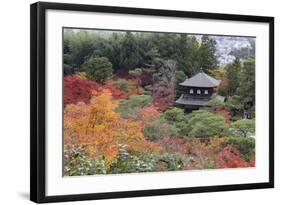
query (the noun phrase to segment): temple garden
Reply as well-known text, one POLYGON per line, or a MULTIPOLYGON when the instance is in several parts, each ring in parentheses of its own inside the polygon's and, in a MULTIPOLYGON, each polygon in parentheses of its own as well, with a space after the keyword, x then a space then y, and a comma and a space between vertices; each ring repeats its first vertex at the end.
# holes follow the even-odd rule
POLYGON ((224 41, 219 41, 222 37, 204 35, 138 32, 128 32, 64 29, 64 64, 63 68, 64 76, 64 175, 69 176, 103 174, 113 174, 143 172, 222 169, 227 168, 247 168, 255 166, 255 38, 224 36, 224 41), (229 39, 229 45, 224 46, 228 48, 223 51, 221 43, 229 39))

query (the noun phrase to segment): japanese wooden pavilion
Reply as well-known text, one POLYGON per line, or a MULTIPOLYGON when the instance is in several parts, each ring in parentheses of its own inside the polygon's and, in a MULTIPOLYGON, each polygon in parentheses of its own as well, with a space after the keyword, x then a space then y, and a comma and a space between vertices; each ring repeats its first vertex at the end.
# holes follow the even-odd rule
POLYGON ((216 99, 220 101, 224 102, 225 98, 225 97, 218 95, 217 92, 219 86, 221 82, 221 81, 213 78, 202 71, 200 71, 200 72, 190 78, 186 79, 184 82, 180 83, 180 85, 185 87, 185 93, 182 94, 179 99, 176 100, 175 103, 184 107, 187 112, 191 112, 190 111, 199 109, 201 107, 208 107, 208 102, 213 99, 216 99))

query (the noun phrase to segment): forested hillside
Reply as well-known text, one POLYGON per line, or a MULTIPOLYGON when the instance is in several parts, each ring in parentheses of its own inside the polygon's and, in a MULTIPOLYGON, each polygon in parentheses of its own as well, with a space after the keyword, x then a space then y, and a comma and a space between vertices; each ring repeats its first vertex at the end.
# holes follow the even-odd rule
POLYGON ((82 175, 181 170, 223 168, 250 167, 255 166, 255 40, 251 38, 165 33, 137 32, 121 32, 69 29, 64 29, 64 55, 64 171, 67 176, 82 175), (176 99, 186 92, 184 87, 179 84, 198 73, 203 72, 221 81, 215 92, 226 98, 223 102, 212 100, 205 106, 188 113, 183 107, 175 104, 176 99))

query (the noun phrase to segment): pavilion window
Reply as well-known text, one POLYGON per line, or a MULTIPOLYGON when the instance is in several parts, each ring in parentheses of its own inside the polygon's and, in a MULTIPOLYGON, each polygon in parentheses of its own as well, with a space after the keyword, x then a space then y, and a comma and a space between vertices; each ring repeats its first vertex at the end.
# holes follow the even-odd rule
POLYGON ((201 90, 199 89, 197 89, 197 94, 201 94, 201 90))
POLYGON ((189 92, 191 94, 195 93, 194 92, 193 89, 190 89, 189 92))
POLYGON ((205 90, 204 93, 205 94, 207 95, 208 94, 208 90, 205 90))

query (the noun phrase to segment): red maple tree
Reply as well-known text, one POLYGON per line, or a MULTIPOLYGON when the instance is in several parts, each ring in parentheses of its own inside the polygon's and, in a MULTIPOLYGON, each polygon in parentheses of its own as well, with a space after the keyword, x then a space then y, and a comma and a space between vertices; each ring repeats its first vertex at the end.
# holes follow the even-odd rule
POLYGON ((99 87, 98 83, 97 83, 94 81, 92 81, 80 78, 76 76, 68 76, 64 77, 64 106, 67 104, 76 104, 79 102, 83 102, 87 104, 89 103, 91 98, 92 98, 93 90, 98 91, 99 87))

